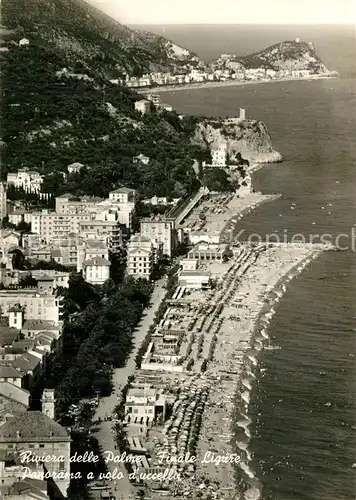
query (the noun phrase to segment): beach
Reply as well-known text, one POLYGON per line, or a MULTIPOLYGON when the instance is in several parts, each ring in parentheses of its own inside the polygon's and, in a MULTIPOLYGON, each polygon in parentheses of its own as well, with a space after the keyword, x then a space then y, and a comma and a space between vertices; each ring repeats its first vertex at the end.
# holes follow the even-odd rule
POLYGON ((210 268, 219 278, 220 282, 226 284, 222 302, 224 306, 220 314, 222 321, 221 326, 217 334, 218 340, 215 348, 213 361, 209 363, 207 372, 204 377, 210 386, 210 390, 203 421, 198 448, 198 465, 195 480, 196 484, 206 484, 202 490, 214 495, 210 498, 223 499, 243 499, 256 498, 259 488, 254 472, 249 465, 251 458, 248 448, 248 443, 251 436, 249 428, 251 421, 248 414, 249 401, 255 373, 258 369, 258 354, 264 347, 271 348, 266 331, 267 325, 275 312, 274 308, 280 299, 289 282, 326 248, 322 246, 290 244, 273 244, 267 246, 263 244, 253 248, 243 244, 234 251, 235 256, 232 264, 226 270, 226 264, 211 264, 210 268), (208 450, 222 456, 235 453, 241 458, 238 466, 251 484, 249 490, 237 496, 234 478, 236 465, 230 464, 201 464, 208 450), (215 485, 209 488, 208 483, 215 485))
POLYGON ((241 86, 255 84, 277 83, 295 81, 311 81, 325 79, 338 78, 334 76, 322 75, 314 75, 316 76, 311 76, 296 78, 286 78, 262 80, 246 80, 210 81, 202 83, 195 83, 176 85, 163 85, 147 88, 141 87, 136 90, 141 94, 149 94, 153 92, 166 92, 184 90, 193 90, 214 88, 236 86, 241 86))
MULTIPOLYGON (((245 191, 240 190, 234 193, 228 194, 211 193, 207 200, 200 202, 191 212, 184 222, 184 226, 192 231, 200 231, 205 232, 210 235, 219 236, 219 241, 224 243, 231 242, 237 222, 260 205, 277 199, 282 195, 276 194, 263 194, 259 192, 245 191), (200 219, 200 214, 203 210, 205 215, 205 220, 200 219)), ((263 167, 263 164, 259 165, 255 165, 251 168, 263 167)))

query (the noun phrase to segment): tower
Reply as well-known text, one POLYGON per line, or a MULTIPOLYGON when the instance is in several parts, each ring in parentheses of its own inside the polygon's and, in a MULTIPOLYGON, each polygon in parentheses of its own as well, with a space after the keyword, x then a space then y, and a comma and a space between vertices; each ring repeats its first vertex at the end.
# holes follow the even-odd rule
POLYGON ((245 120, 246 118, 245 110, 244 108, 240 108, 240 112, 239 119, 241 120, 245 120))
POLYGON ((50 418, 54 420, 55 412, 55 404, 54 389, 44 389, 41 401, 42 405, 42 413, 50 418))
POLYGON ((14 328, 18 329, 16 330, 21 330, 23 325, 23 309, 19 304, 15 304, 14 306, 9 309, 9 327, 14 328))

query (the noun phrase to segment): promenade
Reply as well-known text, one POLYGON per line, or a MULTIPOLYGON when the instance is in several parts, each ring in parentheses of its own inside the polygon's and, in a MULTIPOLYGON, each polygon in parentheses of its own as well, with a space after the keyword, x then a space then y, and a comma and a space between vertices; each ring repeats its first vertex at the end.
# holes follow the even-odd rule
MULTIPOLYGON (((115 435, 111 430, 112 426, 112 422, 108 421, 103 421, 105 417, 112 414, 115 406, 120 402, 121 396, 121 392, 127 383, 129 377, 134 373, 135 367, 135 358, 138 350, 145 337, 149 327, 154 320, 154 316, 166 292, 164 287, 165 283, 164 278, 156 283, 152 296, 150 307, 145 310, 140 323, 133 333, 133 342, 134 346, 124 367, 116 369, 113 376, 113 381, 114 391, 110 396, 101 398, 94 419, 100 418, 102 420, 95 435, 103 451, 112 451, 117 454, 121 454, 119 450, 115 450, 115 435)), ((108 462, 108 471, 112 473, 115 468, 124 475, 123 479, 112 481, 112 495, 117 500, 128 500, 135 497, 135 487, 130 482, 124 464, 118 463, 108 462)))

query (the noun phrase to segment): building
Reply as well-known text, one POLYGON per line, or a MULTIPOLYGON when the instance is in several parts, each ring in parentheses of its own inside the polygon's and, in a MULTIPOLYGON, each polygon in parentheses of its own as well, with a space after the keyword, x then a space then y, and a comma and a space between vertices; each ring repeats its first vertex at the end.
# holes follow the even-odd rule
POLYGON ((144 165, 148 165, 150 158, 140 153, 140 154, 132 158, 134 163, 138 163, 140 162, 144 164, 144 165))
POLYGON ((196 289, 205 289, 210 288, 210 273, 206 271, 198 270, 185 270, 180 272, 179 277, 179 285, 187 288, 196 289))
POLYGON ((8 218, 9 222, 17 226, 19 224, 23 222, 30 224, 31 224, 32 218, 32 213, 28 212, 23 209, 16 209, 13 211, 8 213, 8 218))
POLYGON ((88 214, 95 211, 95 208, 98 203, 103 201, 103 199, 97 197, 83 196, 79 197, 68 193, 60 196, 56 197, 55 202, 55 212, 58 214, 88 214))
POLYGON ((0 225, 1 223, 3 218, 6 217, 7 213, 7 187, 5 183, 1 182, 0 183, 0 225))
POLYGON ((145 218, 141 220, 140 225, 140 231, 141 235, 146 237, 152 241, 156 241, 158 245, 162 243, 162 251, 164 255, 171 257, 174 251, 176 242, 175 219, 161 216, 156 216, 158 217, 145 218))
MULTIPOLYGON (((5 457, 0 460, 0 479, 3 487, 8 487, 20 479, 24 481, 24 466, 32 470, 30 459, 25 457, 35 456, 41 457, 45 455, 57 457, 57 460, 47 461, 34 472, 35 479, 43 481, 45 472, 49 472, 53 480, 47 483, 54 493, 65 498, 69 484, 70 462, 70 445, 71 439, 67 430, 41 411, 9 411, 6 416, 2 416, 0 424, 1 431, 0 436, 0 449, 7 452, 5 457)), ((44 407, 47 412, 54 413, 49 409, 49 405, 45 402, 44 407)), ((25 500, 31 497, 25 496, 25 500)))
POLYGON ((158 108, 161 102, 160 95, 156 93, 152 94, 148 94, 146 95, 147 99, 151 101, 156 108, 158 108))
POLYGON ((215 244, 219 243, 220 239, 220 235, 218 232, 214 233, 205 231, 204 230, 200 230, 198 231, 192 231, 188 233, 188 238, 189 244, 194 245, 195 245, 201 242, 211 243, 215 244))
POLYGON ((109 260, 109 250, 105 239, 102 240, 98 239, 89 239, 84 241, 78 246, 77 251, 77 271, 80 272, 83 268, 83 263, 96 257, 100 257, 104 259, 109 260))
POLYGON ((188 252, 187 257, 189 259, 203 260, 210 261, 222 261, 229 258, 232 254, 230 249, 228 245, 224 244, 212 244, 201 242, 196 245, 188 252))
POLYGON ((162 414, 164 421, 166 406, 166 399, 163 394, 159 394, 157 389, 144 386, 142 387, 135 387, 128 390, 125 403, 125 421, 129 423, 148 424, 154 421, 158 413, 162 414))
POLYGON ((52 242, 54 238, 61 237, 65 237, 70 233, 78 234, 81 223, 90 221, 92 217, 89 213, 71 214, 62 214, 43 209, 41 212, 32 213, 31 222, 31 231, 40 235, 43 240, 48 243, 52 242))
POLYGON ((125 187, 121 187, 109 193, 109 199, 113 201, 114 202, 121 204, 131 203, 135 203, 136 199, 136 191, 133 189, 125 187))
POLYGON ((61 299, 53 293, 41 293, 38 288, 34 288, 14 289, 6 289, 0 290, 0 305, 1 315, 9 318, 9 326, 21 329, 24 317, 27 319, 44 320, 53 322, 56 326, 60 324, 60 305, 61 299))
POLYGON ((162 110, 168 111, 169 112, 173 111, 173 107, 169 104, 168 104, 163 103, 159 105, 159 108, 162 110))
POLYGON ((244 108, 240 108, 239 117, 240 120, 244 120, 246 119, 246 115, 245 110, 244 108))
POLYGON ((71 163, 73 164, 68 165, 67 170, 68 174, 79 173, 80 171, 84 166, 84 165, 78 162, 71 163))
POLYGON ((82 237, 88 239, 97 239, 104 240, 109 250, 114 253, 118 252, 122 246, 122 232, 120 224, 118 220, 112 221, 91 220, 90 222, 83 222, 80 224, 80 228, 79 232, 82 237))
POLYGON ((227 145, 223 145, 218 148, 212 151, 212 165, 214 166, 221 167, 225 167, 227 163, 227 145))
POLYGON ((57 288, 61 287, 68 288, 69 286, 69 281, 70 273, 61 271, 51 270, 31 270, 31 276, 35 279, 39 280, 41 282, 45 278, 52 280, 53 284, 53 288, 57 288))
POLYGON ((136 278, 142 278, 149 279, 154 267, 156 250, 155 249, 151 239, 141 235, 135 235, 131 237, 127 250, 127 274, 136 278))
POLYGON ((194 259, 193 259, 184 258, 180 260, 180 265, 182 270, 185 271, 195 271, 198 267, 198 261, 194 259))
POLYGON ((150 100, 143 99, 135 102, 135 110, 143 114, 150 113, 152 108, 153 104, 150 100))
POLYGON ((43 177, 36 171, 31 171, 27 169, 22 169, 17 172, 13 173, 7 173, 7 183, 13 185, 17 188, 21 188, 28 192, 37 193, 41 193, 41 186, 43 181, 43 177))
POLYGON ((26 38, 22 38, 18 43, 19 46, 28 46, 29 44, 29 40, 26 38))
POLYGON ((85 280, 89 283, 97 285, 102 285, 105 281, 109 279, 110 275, 110 262, 102 257, 96 257, 86 261, 84 261, 83 265, 85 280))

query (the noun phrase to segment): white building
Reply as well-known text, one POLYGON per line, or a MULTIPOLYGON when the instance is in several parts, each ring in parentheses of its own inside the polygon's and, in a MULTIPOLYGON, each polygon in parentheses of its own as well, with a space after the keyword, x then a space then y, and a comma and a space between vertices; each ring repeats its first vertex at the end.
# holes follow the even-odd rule
POLYGON ((160 96, 159 94, 147 94, 147 99, 151 101, 156 108, 158 108, 160 104, 161 101, 160 96))
POLYGON ((88 222, 82 222, 80 225, 80 234, 83 238, 92 239, 98 239, 106 241, 106 245, 111 252, 116 253, 119 251, 122 246, 122 232, 120 226, 119 220, 110 221, 92 220, 88 222))
POLYGON ((212 151, 212 165, 214 166, 221 167, 225 167, 227 163, 227 149, 226 145, 223 145, 218 148, 212 151))
POLYGON ((172 105, 163 103, 159 105, 159 108, 169 112, 173 111, 173 109, 172 105))
POLYGON ((43 177, 36 171, 30 171, 26 169, 22 169, 17 172, 13 173, 7 173, 7 183, 13 185, 17 188, 23 188, 25 191, 35 193, 41 193, 41 186, 43 181, 43 177))
POLYGON ((135 110, 136 110, 143 114, 150 113, 152 108, 153 104, 151 101, 144 99, 145 100, 140 100, 135 102, 135 110))
POLYGON ((163 394, 158 393, 157 389, 148 387, 135 387, 128 390, 125 403, 125 421, 129 423, 146 424, 154 421, 157 412, 160 411, 164 419, 165 418, 166 398, 163 394))
POLYGON ((198 262, 196 259, 192 259, 184 258, 180 260, 180 266, 181 266, 183 271, 193 271, 197 270, 198 266, 198 262))
POLYGON ((18 43, 19 46, 28 46, 30 42, 29 41, 27 38, 22 38, 18 43))
POLYGON ((79 214, 59 214, 56 212, 52 212, 48 210, 43 210, 40 212, 32 213, 31 220, 31 231, 34 233, 39 234, 44 241, 49 244, 53 241, 54 238, 60 238, 65 237, 70 233, 79 234, 81 223, 90 221, 92 217, 89 213, 79 214))
POLYGON ((206 271, 198 270, 184 270, 180 272, 178 279, 180 286, 193 289, 205 289, 210 287, 210 273, 206 271))
POLYGON ((144 164, 144 165, 148 165, 150 158, 146 156, 141 153, 140 154, 132 158, 134 163, 138 163, 140 162, 144 164))
POLYGON ((81 271, 83 268, 83 262, 99 257, 108 261, 109 259, 109 251, 107 243, 105 239, 92 239, 84 240, 77 248, 77 272, 81 271))
POLYGON ((127 274, 136 278, 142 278, 149 279, 154 267, 156 252, 152 240, 149 238, 139 234, 131 237, 127 250, 127 274))
POLYGON ((78 162, 71 163, 73 164, 68 165, 67 170, 68 173, 71 174, 80 172, 80 171, 84 166, 84 165, 78 162))
POLYGON ((85 280, 89 283, 97 285, 102 285, 105 281, 109 279, 110 273, 110 262, 102 257, 97 257, 83 262, 83 267, 85 276, 85 280))
POLYGON ((131 203, 135 203, 136 197, 136 191, 133 189, 128 188, 124 187, 121 187, 109 193, 109 199, 115 202, 122 204, 131 203))
POLYGON ((162 245, 162 252, 169 257, 171 257, 173 253, 175 246, 176 239, 175 232, 175 220, 176 219, 158 216, 154 218, 146 218, 141 220, 140 225, 140 232, 142 236, 146 236, 149 240, 153 240, 162 245))

